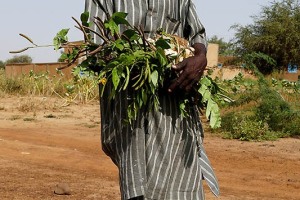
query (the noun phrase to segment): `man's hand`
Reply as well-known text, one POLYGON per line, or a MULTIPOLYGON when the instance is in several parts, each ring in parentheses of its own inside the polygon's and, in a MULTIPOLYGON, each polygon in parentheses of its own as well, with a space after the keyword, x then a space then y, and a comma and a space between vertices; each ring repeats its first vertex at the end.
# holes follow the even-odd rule
POLYGON ((192 89, 193 85, 199 81, 202 76, 207 64, 206 51, 206 49, 204 45, 199 43, 197 43, 193 45, 194 49, 195 49, 194 56, 184 59, 183 61, 172 67, 176 72, 179 76, 175 80, 168 88, 168 92, 172 92, 176 90, 178 87, 188 92, 192 89))

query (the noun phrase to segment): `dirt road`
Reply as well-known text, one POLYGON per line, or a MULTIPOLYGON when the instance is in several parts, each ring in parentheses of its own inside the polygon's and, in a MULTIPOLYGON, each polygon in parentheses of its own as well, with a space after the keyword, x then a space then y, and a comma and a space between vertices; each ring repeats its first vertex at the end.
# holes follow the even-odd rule
MULTIPOLYGON (((85 105, 74 105, 66 107, 60 107, 60 100, 43 98, 31 99, 12 97, 6 97, 0 99, 0 199, 2 200, 73 199, 79 200, 84 199, 119 200, 118 171, 109 158, 105 156, 100 147, 99 110, 99 105, 95 102, 85 105), (71 190, 71 195, 65 196, 60 196, 53 193, 55 186, 59 183, 67 183, 71 190)), ((226 140, 208 135, 205 140, 205 146, 220 182, 221 190, 220 200, 235 199, 241 200, 250 199, 272 199, 300 200, 300 139, 283 139, 272 142, 244 142, 233 140, 226 140)), ((215 199, 206 186, 207 199, 215 199)))

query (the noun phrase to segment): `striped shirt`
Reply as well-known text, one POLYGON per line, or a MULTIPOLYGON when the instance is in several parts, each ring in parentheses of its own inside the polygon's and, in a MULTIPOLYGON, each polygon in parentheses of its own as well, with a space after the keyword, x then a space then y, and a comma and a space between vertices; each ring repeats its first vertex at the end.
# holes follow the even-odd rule
MULTIPOLYGON (((200 152, 207 158, 202 145, 203 131, 198 112, 193 105, 189 110, 190 117, 186 118, 181 118, 178 106, 179 95, 175 94, 171 95, 166 92, 162 92, 159 97, 160 107, 158 111, 150 112, 142 109, 139 113, 136 120, 130 125, 123 124, 123 120, 127 117, 127 108, 134 94, 124 91, 117 94, 115 99, 110 101, 107 100, 110 93, 111 84, 109 82, 100 101, 101 109, 101 135, 102 147, 105 153, 109 156, 119 169, 121 195, 122 200, 133 198, 138 196, 142 196, 146 199, 173 200, 199 200, 204 199, 204 194, 202 184, 203 171, 201 166, 201 162, 199 158, 200 152)), ((96 15, 105 20, 106 12, 110 15, 115 12, 124 12, 128 13, 127 19, 130 24, 137 26, 142 25, 150 38, 158 28, 162 28, 169 33, 176 34, 189 40, 191 44, 196 43, 201 43, 206 44, 205 31, 196 14, 195 7, 191 0, 86 0, 85 10, 90 12, 91 22, 96 15)), ((101 42, 99 38, 95 38, 96 42, 101 42)), ((204 162, 210 167, 209 161, 204 162)))

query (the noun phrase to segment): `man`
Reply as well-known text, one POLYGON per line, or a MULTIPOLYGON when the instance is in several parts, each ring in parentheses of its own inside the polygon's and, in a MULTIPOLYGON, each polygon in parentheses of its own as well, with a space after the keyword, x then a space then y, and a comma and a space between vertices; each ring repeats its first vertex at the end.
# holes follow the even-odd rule
MULTIPOLYGON (((203 132, 198 112, 194 106, 189 107, 189 117, 182 118, 178 109, 178 100, 182 91, 189 92, 194 84, 198 82, 202 75, 207 63, 206 56, 206 45, 205 30, 197 17, 195 7, 192 0, 86 0, 85 8, 90 14, 92 22, 95 15, 105 20, 107 14, 111 15, 115 12, 123 12, 128 13, 127 19, 131 25, 141 26, 149 38, 161 27, 167 32, 187 39, 195 49, 195 56, 186 59, 174 66, 174 70, 180 73, 179 77, 170 85, 166 91, 160 93, 160 110, 151 112, 145 110, 141 110, 132 125, 127 125, 121 122, 126 118, 127 105, 131 98, 131 94, 127 91, 121 92, 113 101, 108 101, 109 89, 106 89, 100 102, 101 106, 101 137, 103 150, 117 166, 119 170, 121 195, 123 200, 128 199, 186 200, 199 200, 204 198, 202 178, 206 179, 213 192, 218 195, 218 185, 215 177, 202 145, 203 132)), ((100 38, 94 37, 95 42, 101 42, 100 38)))

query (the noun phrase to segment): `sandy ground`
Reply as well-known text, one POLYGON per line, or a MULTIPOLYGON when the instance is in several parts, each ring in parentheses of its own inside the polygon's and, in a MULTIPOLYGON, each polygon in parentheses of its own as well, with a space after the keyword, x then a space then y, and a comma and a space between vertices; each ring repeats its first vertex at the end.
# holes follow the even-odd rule
MULTIPOLYGON (((99 107, 98 102, 92 102, 86 105, 73 105, 61 108, 62 101, 58 99, 38 98, 1 97, 0 102, 0 200, 23 199, 27 200, 68 199, 88 199, 111 200, 119 199, 118 173, 117 169, 106 155, 102 152, 100 144, 99 113, 99 107), (60 183, 65 183, 69 185, 72 195, 57 195, 53 193, 55 186, 60 183)), ((280 199, 293 200, 300 199, 300 140, 295 138, 283 139, 272 142, 243 142, 235 140, 225 140, 206 133, 205 146, 220 182, 221 190, 220 200, 237 199, 280 199)), ((206 187, 207 199, 215 199, 206 187)))

